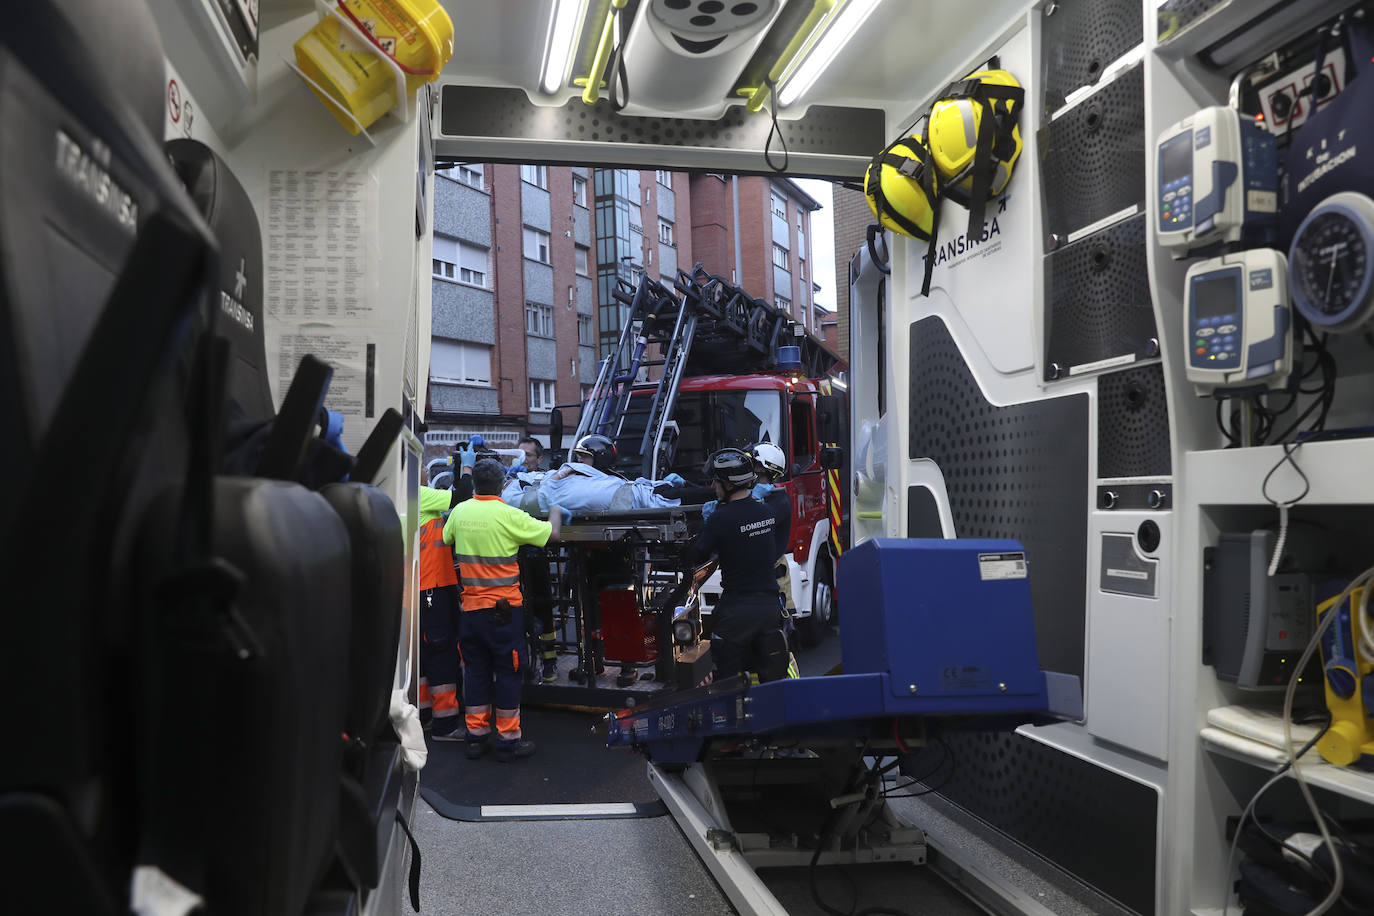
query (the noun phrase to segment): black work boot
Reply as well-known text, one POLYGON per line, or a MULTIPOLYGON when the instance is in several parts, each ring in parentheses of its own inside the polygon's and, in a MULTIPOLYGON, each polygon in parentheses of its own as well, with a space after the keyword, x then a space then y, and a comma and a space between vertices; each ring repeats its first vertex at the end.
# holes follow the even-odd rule
POLYGON ((497 760, 501 762, 510 762, 531 756, 535 751, 535 742, 522 739, 513 741, 495 741, 495 755, 497 760))
POLYGON ((474 760, 480 757, 488 751, 490 747, 490 741, 484 738, 479 739, 470 737, 466 739, 465 755, 467 759, 474 760))

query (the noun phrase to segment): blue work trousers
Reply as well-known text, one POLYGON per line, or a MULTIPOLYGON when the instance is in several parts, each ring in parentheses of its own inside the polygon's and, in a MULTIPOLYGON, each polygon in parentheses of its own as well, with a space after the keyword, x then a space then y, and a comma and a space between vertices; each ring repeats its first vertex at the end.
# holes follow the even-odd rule
POLYGON ((487 741, 493 728, 493 710, 498 741, 515 741, 520 739, 521 656, 524 650, 524 608, 512 606, 509 620, 498 625, 495 620, 498 612, 493 608, 465 610, 460 614, 459 644, 463 666, 463 689, 467 735, 469 740, 487 741))

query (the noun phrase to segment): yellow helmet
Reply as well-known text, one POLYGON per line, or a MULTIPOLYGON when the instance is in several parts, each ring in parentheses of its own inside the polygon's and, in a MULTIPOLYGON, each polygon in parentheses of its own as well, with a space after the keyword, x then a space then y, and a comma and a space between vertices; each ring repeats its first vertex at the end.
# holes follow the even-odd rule
POLYGON ((896 141, 874 157, 865 173, 864 191, 870 210, 885 228, 921 240, 928 240, 932 237, 939 194, 938 178, 928 150, 920 138, 912 136, 896 141))
POLYGON ((985 105, 979 94, 984 94, 995 118, 985 142, 994 165, 988 192, 991 197, 1002 193, 1009 181, 1015 164, 1022 150, 1022 142, 1017 121, 1024 93, 1015 77, 1005 70, 994 69, 975 72, 953 87, 957 91, 937 101, 930 111, 928 133, 930 152, 941 178, 964 192, 971 192, 973 183, 972 167, 979 152, 978 142, 985 105))

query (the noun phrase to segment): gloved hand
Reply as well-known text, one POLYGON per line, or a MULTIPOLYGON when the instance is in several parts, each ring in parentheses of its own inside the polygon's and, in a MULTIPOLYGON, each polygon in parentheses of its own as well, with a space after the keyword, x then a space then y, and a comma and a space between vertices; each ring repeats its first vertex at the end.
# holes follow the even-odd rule
POLYGON ((573 516, 570 510, 564 507, 559 507, 561 514, 561 523, 565 525, 571 523, 573 516))
POLYGON ((703 520, 708 519, 712 513, 717 509, 717 500, 712 500, 702 504, 702 514, 703 520))
POLYGON ((758 483, 753 487, 751 495, 755 500, 761 500, 775 489, 774 485, 766 483, 758 483))
POLYGON ((685 479, 676 473, 670 473, 664 478, 663 482, 672 486, 679 487, 684 486, 686 482, 685 479))
POLYGON ((476 450, 470 443, 467 447, 458 451, 460 470, 460 474, 471 470, 476 462, 476 450))
POLYGON ((507 477, 515 477, 524 471, 523 461, 519 461, 512 464, 507 471, 507 477))

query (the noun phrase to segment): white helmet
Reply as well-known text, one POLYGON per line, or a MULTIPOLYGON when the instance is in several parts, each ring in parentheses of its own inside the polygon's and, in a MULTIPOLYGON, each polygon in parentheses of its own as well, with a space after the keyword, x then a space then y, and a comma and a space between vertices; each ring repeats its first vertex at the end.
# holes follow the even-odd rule
POLYGON ((755 445, 750 449, 750 453, 758 470, 775 478, 781 478, 787 474, 787 462, 785 454, 781 448, 771 442, 762 442, 755 445))

